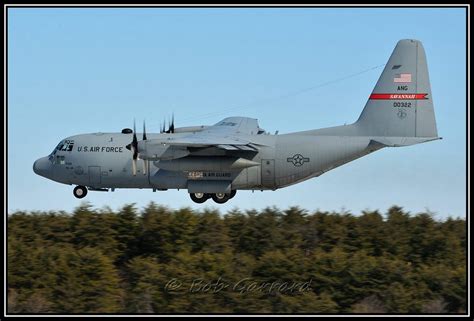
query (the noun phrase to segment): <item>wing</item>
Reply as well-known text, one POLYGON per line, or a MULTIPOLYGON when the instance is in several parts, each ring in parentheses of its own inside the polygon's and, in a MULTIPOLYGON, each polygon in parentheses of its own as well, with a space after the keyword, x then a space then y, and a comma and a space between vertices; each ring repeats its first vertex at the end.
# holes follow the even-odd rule
POLYGON ((264 132, 258 125, 258 120, 244 117, 229 117, 219 122, 212 126, 207 127, 201 131, 184 135, 165 135, 161 138, 142 141, 138 143, 139 154, 142 159, 158 160, 166 160, 184 157, 192 153, 193 150, 212 147, 228 151, 242 151, 256 153, 260 144, 251 141, 248 136, 260 134, 264 132))

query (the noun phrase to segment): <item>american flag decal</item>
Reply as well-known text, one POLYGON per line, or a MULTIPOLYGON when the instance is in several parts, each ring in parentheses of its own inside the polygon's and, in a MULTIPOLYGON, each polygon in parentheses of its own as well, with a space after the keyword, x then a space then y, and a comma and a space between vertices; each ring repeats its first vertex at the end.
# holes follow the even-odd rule
POLYGON ((410 73, 404 73, 400 74, 396 74, 396 78, 395 76, 394 81, 396 83, 410 83, 412 82, 412 78, 410 73))

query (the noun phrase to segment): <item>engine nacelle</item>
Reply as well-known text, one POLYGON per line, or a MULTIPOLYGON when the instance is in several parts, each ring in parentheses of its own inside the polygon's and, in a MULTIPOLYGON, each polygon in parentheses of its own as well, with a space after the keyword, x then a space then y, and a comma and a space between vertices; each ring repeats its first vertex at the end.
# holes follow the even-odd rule
POLYGON ((186 146, 182 146, 170 145, 159 142, 147 141, 139 141, 138 146, 139 158, 146 160, 171 160, 180 158, 188 156, 190 153, 186 146))

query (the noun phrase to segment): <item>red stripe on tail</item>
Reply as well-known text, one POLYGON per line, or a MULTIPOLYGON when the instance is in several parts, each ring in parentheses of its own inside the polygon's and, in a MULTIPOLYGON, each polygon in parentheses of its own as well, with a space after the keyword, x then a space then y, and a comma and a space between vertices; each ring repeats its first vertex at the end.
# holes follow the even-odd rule
POLYGON ((402 94, 388 93, 384 93, 382 94, 371 94, 369 98, 369 99, 380 100, 420 100, 429 99, 425 96, 429 95, 427 93, 421 94, 402 94))

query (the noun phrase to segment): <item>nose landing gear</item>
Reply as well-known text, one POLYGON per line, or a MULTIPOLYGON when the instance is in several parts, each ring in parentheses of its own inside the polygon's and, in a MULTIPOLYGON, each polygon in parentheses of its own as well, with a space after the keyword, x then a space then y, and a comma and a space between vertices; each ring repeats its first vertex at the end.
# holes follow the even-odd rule
POLYGON ((87 188, 83 186, 76 186, 73 191, 73 195, 77 198, 80 199, 84 198, 87 194, 87 188))

